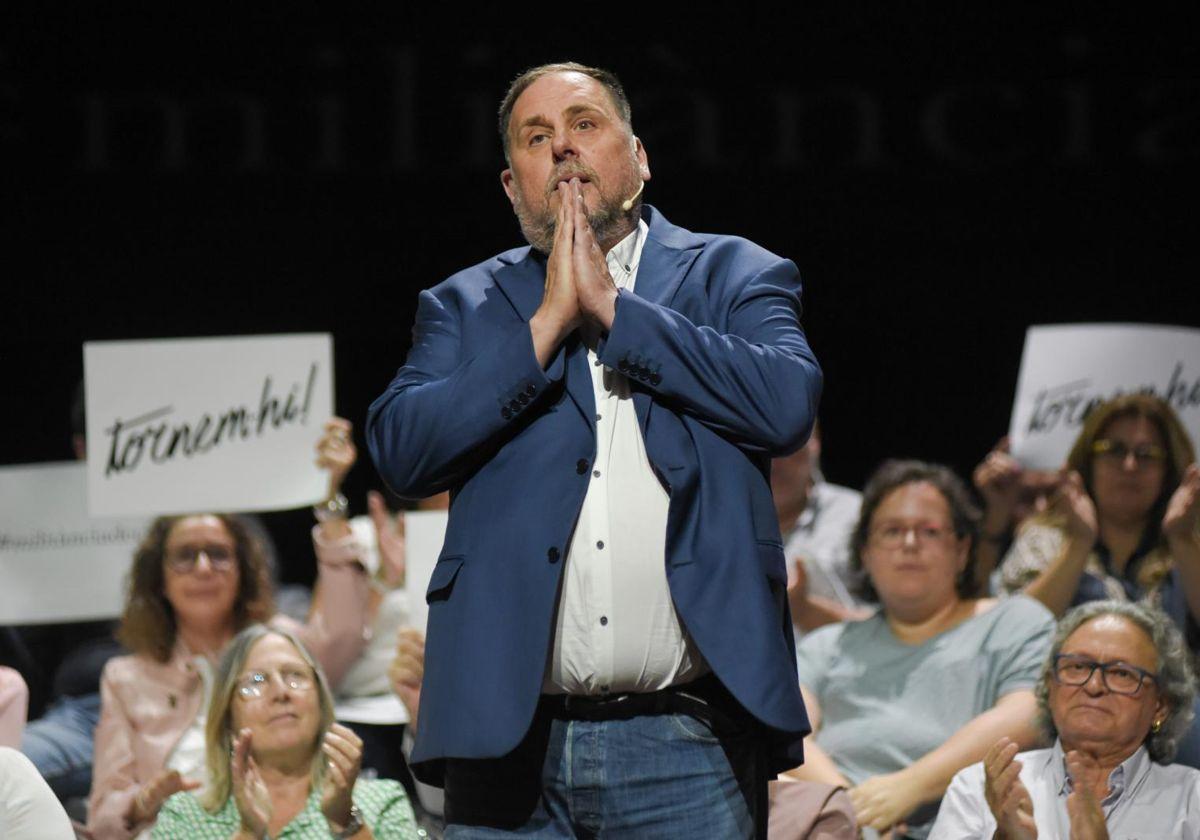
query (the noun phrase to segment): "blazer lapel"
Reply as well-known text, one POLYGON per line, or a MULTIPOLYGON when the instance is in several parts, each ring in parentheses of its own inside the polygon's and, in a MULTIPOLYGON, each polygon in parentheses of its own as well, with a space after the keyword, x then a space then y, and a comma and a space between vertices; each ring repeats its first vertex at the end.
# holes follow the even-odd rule
MULTIPOLYGON (((507 264, 498 269, 494 275, 497 284, 522 320, 528 322, 541 303, 545 280, 545 263, 543 258, 531 249, 523 249, 527 251, 523 258, 507 264)), ((501 255, 502 260, 510 254, 501 255)))
MULTIPOLYGON (((650 230, 643 248, 637 271, 634 292, 638 297, 661 306, 668 306, 691 264, 700 252, 700 241, 686 241, 690 238, 679 236, 682 230, 669 225, 657 212, 650 208, 650 230), (661 242, 659 236, 664 234, 669 243, 661 242)), ((649 393, 642 390, 635 384, 633 399, 644 440, 646 435, 649 415, 653 401, 649 393)))

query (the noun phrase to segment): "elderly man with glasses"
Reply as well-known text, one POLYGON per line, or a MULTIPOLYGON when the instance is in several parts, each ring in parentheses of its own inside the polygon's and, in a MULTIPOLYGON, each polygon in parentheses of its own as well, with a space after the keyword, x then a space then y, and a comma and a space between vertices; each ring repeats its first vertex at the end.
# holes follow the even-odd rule
POLYGON ((1051 748, 1020 753, 1009 739, 998 740, 982 762, 958 772, 944 798, 930 840, 1057 838, 1200 838, 1200 771, 1171 763, 1179 738, 1191 721, 1196 682, 1179 631, 1163 613, 1146 605, 1106 600, 1077 607, 1061 621, 1037 691, 1044 725, 1055 740, 1051 748))

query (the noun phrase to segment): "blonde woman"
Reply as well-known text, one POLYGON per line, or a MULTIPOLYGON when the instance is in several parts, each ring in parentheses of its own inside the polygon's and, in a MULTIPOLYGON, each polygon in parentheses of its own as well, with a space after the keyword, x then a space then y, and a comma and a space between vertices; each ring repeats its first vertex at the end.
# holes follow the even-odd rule
POLYGON ((419 837, 409 802, 401 784, 392 780, 358 781, 363 744, 349 729, 334 722, 333 705, 326 679, 319 665, 294 634, 254 624, 234 637, 218 668, 206 728, 206 763, 209 785, 200 797, 180 791, 165 802, 153 831, 153 838, 235 838, 251 840, 286 835, 290 838, 412 838, 419 837))

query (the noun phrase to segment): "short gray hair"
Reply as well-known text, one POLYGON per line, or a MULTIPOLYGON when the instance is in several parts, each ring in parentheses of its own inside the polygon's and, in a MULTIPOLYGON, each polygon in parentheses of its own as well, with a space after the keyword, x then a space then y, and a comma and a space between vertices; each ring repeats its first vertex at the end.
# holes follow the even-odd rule
POLYGON ((1179 630, 1171 619, 1160 610, 1147 604, 1107 600, 1086 603, 1071 610, 1059 621, 1048 658, 1044 664, 1036 692, 1041 724, 1052 738, 1058 734, 1049 711, 1049 686, 1053 678, 1053 663, 1068 637, 1088 621, 1107 615, 1123 617, 1143 630, 1155 648, 1157 661, 1157 687, 1166 702, 1168 713, 1158 732, 1150 731, 1145 741, 1151 759, 1160 764, 1169 764, 1174 757, 1180 741, 1192 722, 1197 685, 1192 666, 1190 653, 1179 630))
POLYGON ((511 162, 509 129, 512 113, 517 99, 533 83, 544 76, 556 73, 575 72, 589 77, 596 81, 606 90, 621 120, 632 134, 631 107, 622 85, 615 74, 602 68, 593 67, 574 62, 559 62, 542 65, 528 69, 515 78, 510 85, 501 103, 498 114, 498 128, 506 161, 511 162))

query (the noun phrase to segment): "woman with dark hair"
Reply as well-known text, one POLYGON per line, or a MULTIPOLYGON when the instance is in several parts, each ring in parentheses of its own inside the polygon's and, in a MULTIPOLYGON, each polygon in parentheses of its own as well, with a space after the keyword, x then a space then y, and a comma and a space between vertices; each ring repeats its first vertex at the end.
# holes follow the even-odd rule
POLYGON ((880 607, 870 618, 826 626, 806 636, 798 649, 799 679, 814 732, 805 743, 806 763, 794 773, 797 777, 848 787, 859 824, 881 830, 903 827, 906 836, 925 838, 946 785, 958 770, 978 760, 999 737, 1008 736, 1027 747, 1036 741, 1034 686, 1054 628, 1050 613, 1030 598, 1001 600, 977 598, 971 547, 979 515, 964 484, 947 467, 915 461, 888 461, 872 476, 864 492, 862 511, 851 541, 851 562, 861 576, 860 596, 880 607))
POLYGON ((1200 477, 1192 444, 1173 409, 1158 397, 1140 394, 1115 398, 1090 412, 1067 458, 1063 483, 1050 509, 1032 518, 1021 529, 1001 568, 1002 587, 1008 592, 1023 591, 1043 603, 1058 616, 1071 606, 1099 599, 1137 600, 1149 597, 1179 624, 1194 651, 1200 647, 1200 530, 1200 477))
MULTIPOLYGON (((132 653, 108 661, 101 680, 101 717, 95 733, 95 753, 88 825, 97 840, 126 839, 150 828, 163 802, 176 791, 198 788, 204 776, 203 724, 209 696, 213 666, 228 642, 245 626, 265 621, 294 630, 307 642, 332 678, 337 680, 362 647, 362 619, 368 590, 345 519, 327 516, 313 532, 325 607, 314 612, 304 626, 275 614, 266 558, 261 547, 239 517, 222 514, 198 514, 155 519, 134 558, 118 637, 132 653)), ((356 457, 346 421, 335 418, 328 423, 318 446, 318 463, 330 469, 330 499, 341 498, 336 491, 356 457)))

